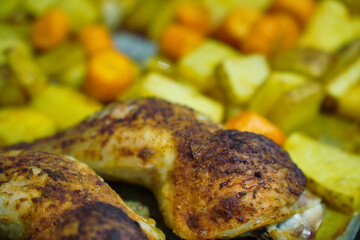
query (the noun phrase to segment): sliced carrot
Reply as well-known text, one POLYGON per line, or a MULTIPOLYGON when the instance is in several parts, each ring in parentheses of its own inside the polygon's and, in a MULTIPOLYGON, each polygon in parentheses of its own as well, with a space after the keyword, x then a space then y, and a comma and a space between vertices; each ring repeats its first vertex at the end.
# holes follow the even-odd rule
POLYGON ((87 76, 84 82, 84 86, 83 86, 85 93, 94 98, 105 102, 115 100, 118 95, 125 90, 130 86, 134 77, 134 66, 130 60, 125 56, 113 50, 108 50, 101 52, 97 53, 92 56, 89 62, 87 76))
POLYGON ((176 19, 178 23, 196 31, 199 33, 206 35, 210 30, 211 26, 211 17, 209 11, 203 6, 202 5, 195 2, 183 2, 183 3, 179 5, 176 11, 176 19))
POLYGON ((230 14, 225 17, 216 33, 216 35, 219 39, 224 41, 230 44, 237 46, 249 35, 252 28, 256 21, 260 18, 261 14, 258 10, 251 8, 238 8, 233 10, 230 14))
POLYGON ((184 26, 177 24, 172 24, 166 28, 161 38, 160 43, 161 50, 163 54, 173 60, 176 60, 181 57, 189 53, 193 50, 200 45, 203 40, 203 36, 192 30, 184 26))
POLYGON ((300 31, 299 27, 296 22, 295 19, 288 14, 282 13, 278 13, 274 15, 278 19, 279 23, 279 27, 282 31, 282 44, 280 47, 281 51, 283 49, 288 49, 295 46, 295 45, 300 33, 300 31))
POLYGON ((226 124, 227 129, 237 129, 235 130, 254 132, 254 133, 261 134, 271 139, 278 144, 281 145, 285 142, 285 136, 283 132, 274 124, 262 116, 254 112, 243 112, 230 119, 226 124))
POLYGON ((315 10, 316 4, 314 0, 301 0, 297 1, 291 0, 274 0, 272 7, 271 6, 271 11, 280 12, 282 11, 290 14, 294 16, 301 26, 305 26, 315 10))
POLYGON ((299 28, 296 22, 292 17, 287 14, 281 13, 276 14, 268 14, 261 17, 259 21, 255 25, 248 37, 246 38, 240 48, 246 53, 260 53, 265 55, 270 56, 274 53, 280 50, 291 48, 295 45, 299 35, 299 28))
POLYGON ((91 55, 101 51, 107 50, 112 48, 113 46, 111 35, 107 29, 104 25, 97 24, 93 24, 85 27, 81 30, 79 34, 79 38, 80 42, 84 45, 85 49, 89 55, 91 55))
POLYGON ((69 32, 69 23, 70 25, 69 19, 65 12, 59 8, 54 8, 45 13, 44 15, 34 21, 31 27, 31 31, 30 36, 33 43, 36 48, 43 49, 45 50, 56 46, 63 42, 66 39, 69 32))

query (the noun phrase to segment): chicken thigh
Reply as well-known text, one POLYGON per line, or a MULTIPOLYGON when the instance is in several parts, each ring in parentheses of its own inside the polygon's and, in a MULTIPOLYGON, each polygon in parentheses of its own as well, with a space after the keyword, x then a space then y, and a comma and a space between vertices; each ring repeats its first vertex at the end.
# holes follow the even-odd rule
POLYGON ((114 103, 81 123, 52 137, 39 140, 30 144, 21 144, 9 147, 8 149, 26 148, 70 155, 84 162, 106 179, 126 181, 143 185, 151 189, 155 194, 166 223, 180 237, 186 239, 203 239, 230 238, 284 220, 301 210, 294 205, 305 189, 306 179, 304 175, 291 160, 288 154, 279 146, 264 136, 252 133, 233 130, 225 130, 219 125, 212 123, 204 116, 188 108, 157 99, 147 98, 114 103))
POLYGON ((117 194, 98 176, 84 164, 69 157, 50 153, 27 151, 10 151, 0 155, 0 239, 55 240, 77 239, 82 240, 95 240, 120 239, 135 240, 146 239, 157 240, 164 239, 162 234, 151 224, 128 208, 117 194))

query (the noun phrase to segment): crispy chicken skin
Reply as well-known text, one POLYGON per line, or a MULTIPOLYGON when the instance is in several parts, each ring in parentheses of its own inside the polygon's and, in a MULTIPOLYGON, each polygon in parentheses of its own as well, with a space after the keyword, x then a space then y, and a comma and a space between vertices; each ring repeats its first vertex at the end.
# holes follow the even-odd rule
POLYGON ((0 155, 0 239, 26 239, 30 240, 53 239, 82 239, 86 240, 119 239, 137 240, 142 239, 162 239, 154 228, 144 219, 136 214, 126 206, 119 196, 98 176, 84 164, 65 156, 50 153, 25 151, 11 151, 0 155))
POLYGON ((186 239, 203 239, 230 238, 263 226, 282 221, 295 213, 296 209, 292 207, 304 190, 306 183, 306 178, 289 157, 277 144, 265 137, 257 134, 232 130, 225 130, 220 126, 209 121, 203 116, 188 108, 156 99, 139 99, 113 104, 76 126, 49 138, 39 140, 33 143, 16 145, 9 148, 27 148, 66 154, 74 157, 86 163, 98 173, 108 179, 122 180, 144 185, 152 189, 156 196, 166 223, 170 226, 179 237, 186 239))

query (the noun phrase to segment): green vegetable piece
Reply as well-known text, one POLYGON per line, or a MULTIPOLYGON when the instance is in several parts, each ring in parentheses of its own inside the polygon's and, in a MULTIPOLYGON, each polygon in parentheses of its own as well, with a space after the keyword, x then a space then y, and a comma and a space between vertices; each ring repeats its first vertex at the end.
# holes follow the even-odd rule
POLYGON ((134 31, 142 32, 146 32, 155 16, 160 15, 158 14, 162 11, 160 10, 163 6, 163 4, 165 4, 169 1, 159 0, 153 0, 149 1, 139 1, 135 8, 132 12, 127 18, 125 22, 126 27, 134 31))
POLYGON ((325 217, 323 222, 316 235, 316 239, 319 240, 324 240, 335 239, 341 235, 345 230, 351 218, 351 215, 342 213, 327 207, 325 209, 325 217))
POLYGON ((291 90, 281 97, 279 99, 276 104, 273 105, 271 112, 269 112, 267 116, 269 119, 271 121, 281 128, 285 133, 290 133, 294 129, 303 124, 310 121, 315 118, 319 115, 320 106, 322 101, 324 97, 324 93, 320 84, 310 82, 300 86, 291 90))
POLYGON ((37 62, 41 69, 48 75, 58 75, 70 68, 74 65, 85 62, 86 57, 85 52, 82 46, 77 44, 65 44, 46 52, 37 58, 37 62))
POLYGON ((150 72, 157 72, 168 75, 173 75, 175 74, 174 63, 167 59, 160 56, 156 56, 156 57, 150 59, 146 64, 146 70, 150 72))
POLYGON ((292 89, 304 84, 310 80, 303 75, 295 73, 289 72, 278 72, 274 71, 267 80, 259 89, 254 95, 248 105, 248 109, 259 113, 265 116, 269 114, 273 108, 275 104, 279 101, 279 99, 292 89))
POLYGON ((358 121, 360 121, 360 83, 357 84, 357 85, 351 88, 339 98, 338 106, 339 112, 343 115, 354 119, 358 121))
POLYGON ((15 12, 18 7, 19 3, 19 0, 0 0, 0 19, 5 19, 10 16, 15 12))
POLYGON ((38 16, 42 15, 48 10, 53 7, 54 7, 58 4, 59 0, 23 0, 23 4, 26 10, 32 14, 36 16, 38 16))
POLYGON ((271 63, 273 70, 288 71, 292 71, 312 77, 316 78, 320 78, 324 76, 328 70, 332 59, 332 55, 327 52, 320 50, 308 48, 298 48, 300 47, 280 52, 272 59, 271 63))
POLYGON ((127 200, 129 201, 124 201, 126 205, 127 205, 136 213, 144 218, 149 218, 150 216, 150 212, 148 207, 141 203, 142 202, 127 200))
POLYGON ((80 62, 64 70, 59 76, 59 82, 60 82, 65 85, 69 86, 76 89, 80 89, 82 85, 86 75, 87 66, 85 62, 80 62))
POLYGON ((2 66, 6 65, 8 61, 8 57, 7 54, 9 49, 16 49, 20 51, 27 53, 25 54, 30 54, 31 50, 31 48, 28 43, 24 41, 25 37, 29 36, 28 35, 28 26, 26 25, 11 26, 6 24, 1 24, 0 22, 0 66, 2 66))
POLYGON ((356 122, 352 121, 332 115, 320 115, 320 116, 305 124, 298 127, 296 130, 305 134, 315 139, 320 142, 340 148, 345 151, 352 152, 360 154, 360 126, 356 122))
POLYGON ((187 82, 191 84, 195 87, 201 90, 210 89, 216 84, 214 79, 215 69, 220 63, 226 59, 234 57, 239 56, 238 52, 226 45, 222 43, 212 40, 207 40, 192 52, 179 60, 177 68, 180 76, 187 82))
POLYGON ((265 10, 271 5, 272 1, 273 0, 250 0, 252 1, 246 0, 200 0, 200 1, 210 12, 211 17, 212 15, 212 21, 214 26, 218 26, 220 23, 229 12, 233 9, 237 7, 248 7, 257 9, 261 11, 265 10))
POLYGON ((68 15, 70 19, 72 29, 77 30, 79 30, 85 26, 89 24, 91 24, 95 22, 99 19, 100 15, 99 10, 96 5, 94 1, 84 0, 58 0, 59 2, 58 6, 64 10, 68 15))
POLYGON ((20 88, 14 79, 14 77, 10 70, 6 67, 0 67, 0 106, 10 106, 23 105, 26 101, 26 99, 20 88))
POLYGON ((360 55, 356 60, 351 63, 347 68, 343 69, 343 71, 336 76, 330 80, 326 87, 327 92, 336 99, 344 95, 348 91, 355 85, 360 82, 360 55))
POLYGON ((19 49, 10 49, 8 55, 7 54, 10 68, 14 72, 15 78, 17 82, 27 94, 31 97, 35 96, 45 88, 47 84, 47 78, 45 74, 41 70, 28 53, 19 49))

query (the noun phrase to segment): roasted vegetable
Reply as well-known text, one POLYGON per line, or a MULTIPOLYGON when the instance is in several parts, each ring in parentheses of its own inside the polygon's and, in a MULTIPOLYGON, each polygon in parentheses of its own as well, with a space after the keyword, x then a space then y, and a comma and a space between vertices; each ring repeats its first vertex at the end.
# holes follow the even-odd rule
POLYGON ((61 74, 68 69, 75 65, 79 63, 85 63, 85 52, 81 45, 72 43, 67 43, 44 53, 40 55, 36 58, 36 62, 44 73, 52 77, 57 76, 61 74))
POLYGON ((236 47, 240 47, 240 45, 243 41, 250 33, 254 25, 259 19, 261 15, 259 11, 255 9, 251 8, 247 8, 241 7, 243 8, 236 8, 229 13, 221 23, 219 27, 216 32, 216 37, 223 41, 224 41, 236 47))
POLYGON ((292 15, 298 22, 301 26, 303 26, 308 22, 312 15, 316 7, 316 2, 313 0, 303 0, 299 1, 287 0, 274 0, 274 1, 271 7, 271 11, 278 12, 285 12, 292 15))
POLYGON ((322 143, 334 146, 339 148, 345 151, 360 154, 360 126, 356 122, 345 119, 338 116, 321 114, 321 115, 315 118, 311 121, 304 124, 300 126, 295 130, 303 133, 322 143))
POLYGON ((10 16, 16 11, 19 4, 19 0, 0 0, 0 7, 1 5, 0 12, 0 19, 4 19, 10 16))
POLYGON ((34 21, 32 25, 31 32, 31 39, 34 46, 39 49, 45 50, 50 49, 57 46, 65 41, 69 33, 69 27, 70 25, 69 18, 63 10, 59 8, 55 8, 48 11, 43 15, 34 21))
POLYGON ((36 16, 38 16, 42 15, 51 8, 55 7, 59 2, 59 0, 23 0, 23 5, 26 11, 27 11, 36 16))
POLYGON ((58 0, 59 2, 58 7, 62 8, 66 13, 69 16, 71 24, 71 28, 75 30, 79 30, 86 25, 94 23, 95 21, 99 19, 99 10, 96 6, 95 1, 83 0, 75 0, 77 1, 69 0, 58 0))
POLYGON ((94 24, 83 27, 79 33, 79 39, 82 44, 84 47, 88 55, 92 55, 98 52, 108 50, 113 48, 113 43, 110 32, 107 29, 104 25, 98 24, 94 24))
POLYGON ((359 31, 360 19, 351 16, 345 5, 341 1, 331 0, 325 0, 320 2, 312 18, 308 24, 299 42, 299 45, 319 49, 330 52, 334 52, 356 37, 359 37, 360 32, 359 31))
POLYGON ((222 62, 218 70, 219 82, 223 87, 225 91, 224 92, 227 97, 228 101, 232 104, 239 104, 247 102, 251 98, 254 93, 266 80, 269 74, 270 70, 265 57, 261 55, 250 55, 248 56, 240 57, 228 59, 222 62))
POLYGON ((265 136, 271 139, 278 144, 281 145, 285 142, 285 136, 279 128, 275 125, 262 116, 254 112, 241 112, 226 123, 226 127, 229 129, 236 129, 240 131, 245 131, 257 133, 265 136))
POLYGON ((164 31, 161 37, 160 42, 160 47, 162 54, 171 59, 176 60, 189 54, 200 45, 204 41, 203 36, 196 31, 192 29, 186 27, 179 24, 172 24, 167 27, 164 31))
POLYGON ((345 116, 353 118, 359 121, 360 121, 360 82, 355 86, 354 86, 347 91, 339 98, 338 107, 340 114, 344 115, 345 116))
POLYGON ((305 48, 297 47, 289 50, 278 52, 275 56, 271 61, 271 65, 274 70, 287 71, 292 71, 307 75, 314 78, 320 78, 324 76, 330 69, 331 64, 332 60, 332 55, 324 51, 316 49, 309 48, 305 48))
POLYGON ((48 82, 47 76, 43 73, 30 54, 22 49, 18 48, 13 48, 9 50, 7 55, 8 59, 8 63, 11 70, 14 74, 14 78, 18 84, 22 89, 27 96, 28 97, 32 97, 36 95, 40 92, 47 86, 48 82))
POLYGON ((359 172, 360 168, 360 156, 347 153, 339 149, 316 141, 304 135, 297 133, 290 135, 287 139, 284 146, 293 160, 305 174, 309 180, 309 188, 331 206, 335 207, 343 211, 351 212, 360 210, 360 176, 359 172))
POLYGON ((350 221, 351 217, 352 217, 351 214, 345 214, 327 207, 326 209, 325 207, 325 217, 323 222, 321 226, 316 235, 316 239, 318 240, 322 240, 337 239, 345 230, 350 221))
POLYGON ((212 25, 211 16, 209 10, 202 4, 196 1, 183 1, 177 6, 176 13, 176 22, 201 34, 201 35, 205 35, 210 32, 212 25))
POLYGON ((88 116, 99 110, 102 106, 100 104, 88 98, 82 94, 70 88, 65 87, 61 86, 52 85, 47 87, 41 92, 34 97, 30 103, 30 107, 44 114, 50 118, 55 122, 58 129, 63 129, 74 125, 85 119, 88 116))
POLYGON ((98 53, 91 57, 88 65, 87 74, 83 87, 85 92, 90 96, 98 100, 102 101, 107 102, 115 100, 118 95, 123 92, 130 87, 134 77, 135 77, 135 67, 131 61, 124 55, 120 53, 113 50, 106 50, 98 53))
POLYGON ((285 133, 289 133, 298 126, 310 121, 316 117, 319 113, 321 103, 324 97, 324 93, 320 84, 310 82, 300 86, 291 90, 286 94, 279 98, 277 102, 273 107, 271 111, 266 115, 269 119, 281 128, 285 133))
POLYGON ((150 73, 142 79, 130 90, 126 96, 127 98, 150 97, 154 97, 161 98, 167 100, 171 102, 182 104, 197 110, 207 116, 214 121, 221 122, 223 118, 224 114, 224 109, 222 105, 218 102, 214 100, 203 95, 190 85, 183 83, 177 82, 169 78, 164 76, 157 73, 150 73))
POLYGON ((56 127, 54 121, 50 118, 43 114, 37 111, 26 108, 4 108, 0 110, 0 146, 8 145, 23 141, 32 141, 36 139, 53 135, 56 131, 56 127))
POLYGON ((298 39, 299 33, 299 27, 296 22, 295 19, 288 15, 283 13, 273 13, 264 15, 258 20, 250 32, 241 45, 241 50, 246 53, 259 53, 265 55, 269 57, 273 56, 277 51, 288 49, 293 47, 298 39))
POLYGON ((212 88, 215 84, 214 75, 216 67, 224 60, 228 58, 234 57, 239 55, 238 53, 226 45, 216 41, 212 40, 207 40, 190 54, 185 56, 179 60, 178 65, 178 72, 180 76, 187 82, 191 84, 195 87, 199 89, 207 89, 212 88))
POLYGON ((355 40, 350 44, 336 53, 334 57, 334 61, 333 65, 331 69, 325 77, 327 83, 326 87, 328 94, 336 99, 342 96, 354 86, 360 83, 360 40, 355 40))
POLYGON ((303 75, 290 72, 278 72, 274 71, 266 81, 259 89, 254 95, 250 102, 249 101, 248 110, 255 111, 265 116, 266 115, 270 114, 271 110, 275 107, 279 100, 281 98, 291 90, 304 84, 310 80, 303 75))

